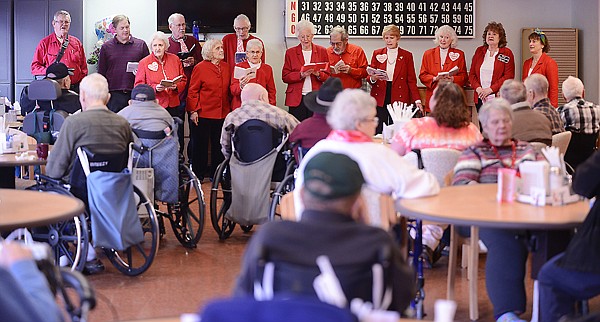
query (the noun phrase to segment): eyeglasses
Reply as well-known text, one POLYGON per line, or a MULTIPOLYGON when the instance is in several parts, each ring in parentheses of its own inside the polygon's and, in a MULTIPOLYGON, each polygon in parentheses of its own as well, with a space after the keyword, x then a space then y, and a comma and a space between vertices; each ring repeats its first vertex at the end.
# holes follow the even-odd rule
POLYGON ((237 31, 247 31, 251 28, 249 27, 234 27, 234 30, 237 31))
POLYGON ((333 46, 341 46, 345 43, 342 41, 340 42, 330 42, 330 45, 333 46))
POLYGON ((262 53, 262 51, 248 51, 248 54, 251 55, 261 55, 262 53))
POLYGON ((186 23, 181 23, 179 24, 174 24, 175 27, 186 27, 186 23))
POLYGON ((56 22, 60 24, 62 24, 69 25, 70 23, 70 21, 62 20, 54 20, 54 22, 56 22))
POLYGON ((378 125, 379 119, 378 117, 377 117, 372 117, 374 118, 369 118, 361 120, 363 122, 370 122, 377 123, 378 125))

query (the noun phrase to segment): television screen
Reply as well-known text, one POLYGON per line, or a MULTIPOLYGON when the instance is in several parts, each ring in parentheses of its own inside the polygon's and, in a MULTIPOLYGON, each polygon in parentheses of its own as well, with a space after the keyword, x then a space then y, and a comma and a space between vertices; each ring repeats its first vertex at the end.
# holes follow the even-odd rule
POLYGON ((173 13, 180 13, 184 15, 186 19, 188 32, 192 33, 192 22, 197 20, 201 33, 233 33, 233 21, 236 16, 243 13, 248 16, 252 24, 250 32, 256 32, 256 7, 257 0, 157 0, 157 11, 158 29, 165 32, 170 32, 168 28, 168 17, 173 13))

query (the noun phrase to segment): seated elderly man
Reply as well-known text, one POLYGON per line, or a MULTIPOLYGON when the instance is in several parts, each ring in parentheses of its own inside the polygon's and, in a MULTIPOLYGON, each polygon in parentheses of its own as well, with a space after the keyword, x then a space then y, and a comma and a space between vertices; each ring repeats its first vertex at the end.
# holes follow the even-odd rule
POLYGON ((172 116, 165 109, 159 105, 152 87, 146 84, 138 84, 132 91, 128 106, 117 113, 126 119, 127 119, 133 129, 139 129, 147 131, 162 131, 168 128, 173 129, 174 125, 174 121, 172 116))
POLYGON ((275 106, 269 104, 268 93, 266 89, 258 84, 252 83, 248 83, 241 92, 241 96, 242 104, 240 108, 236 109, 227 115, 224 121, 220 140, 223 154, 227 160, 230 156, 232 151, 231 144, 231 133, 227 128, 232 125, 236 128, 248 120, 254 119, 263 121, 275 128, 291 133, 299 122, 294 116, 275 106))
POLYGON ((563 95, 568 102, 564 105, 558 108, 558 112, 565 125, 565 129, 573 133, 565 159, 571 166, 575 167, 587 159, 595 150, 596 140, 600 126, 600 106, 589 101, 584 100, 584 85, 580 79, 570 76, 562 84, 563 95))
MULTIPOLYGON (((365 92, 359 89, 346 89, 337 95, 327 115, 327 121, 333 129, 326 139, 318 142, 306 155, 300 165, 296 182, 296 190, 301 189, 304 181, 303 170, 306 164, 313 156, 325 151, 346 154, 358 163, 365 179, 367 189, 363 191, 367 203, 373 201, 373 193, 391 195, 394 199, 401 198, 415 198, 438 194, 440 188, 437 180, 433 175, 417 168, 403 159, 393 150, 383 145, 372 141, 378 122, 375 99, 365 92)), ((395 218, 384 218, 376 211, 369 211, 370 218, 369 224, 385 228, 394 223, 395 218)), ((295 199, 297 215, 302 208, 301 200, 295 199)))
MULTIPOLYGON (((80 84, 80 100, 82 107, 82 112, 71 116, 64 121, 60 135, 47 159, 46 174, 54 178, 61 178, 68 182, 70 173, 74 163, 77 148, 86 147, 97 153, 118 153, 127 151, 129 143, 132 142, 132 132, 127 120, 109 110, 106 105, 110 97, 107 80, 101 75, 96 73, 85 77, 80 84)), ((96 257, 92 245, 87 256, 88 261, 85 265, 84 273, 91 274, 100 272, 105 268, 96 257)))
MULTIPOLYGON (((72 114, 81 109, 81 105, 79 101, 79 95, 70 89, 71 83, 70 75, 72 74, 64 63, 55 63, 46 68, 46 79, 51 79, 57 81, 61 88, 61 95, 58 99, 53 101, 51 106, 50 101, 38 101, 41 110, 46 111, 50 110, 52 106, 57 110, 62 110, 72 114)), ((21 112, 24 115, 32 111, 35 107, 35 101, 31 101, 28 97, 22 95, 20 104, 22 109, 21 112)))
POLYGON ((533 109, 541 112, 550 120, 552 127, 552 134, 564 132, 564 125, 555 107, 550 104, 550 100, 548 97, 548 90, 549 84, 547 79, 544 75, 538 74, 533 74, 526 78, 524 82, 527 92, 527 102, 531 105, 533 109))
POLYGON ((513 115, 512 137, 518 140, 529 142, 540 142, 550 146, 552 143, 552 130, 550 120, 538 110, 533 110, 527 100, 527 93, 525 85, 521 82, 513 79, 509 79, 504 82, 499 91, 499 95, 511 104, 513 115))
POLYGON ((413 297, 415 288, 412 270, 405 262, 396 245, 388 233, 383 230, 363 224, 353 214, 360 203, 359 198, 364 179, 358 164, 346 155, 327 152, 318 153, 306 163, 303 169, 304 185, 298 192, 306 206, 300 222, 288 221, 269 222, 252 236, 243 258, 242 268, 235 287, 235 295, 253 295, 255 279, 262 280, 262 276, 257 276, 257 262, 265 255, 275 263, 275 281, 273 288, 275 295, 290 292, 295 294, 316 296, 312 283, 318 272, 316 265, 316 257, 323 255, 328 257, 340 281, 341 286, 348 301, 357 298, 372 302, 372 284, 371 277, 357 278, 366 266, 369 270, 384 249, 388 251, 390 267, 386 273, 392 288, 392 297, 390 310, 403 311, 413 297), (304 267, 315 267, 308 273, 302 274, 295 270, 291 273, 287 264, 293 264, 304 267))

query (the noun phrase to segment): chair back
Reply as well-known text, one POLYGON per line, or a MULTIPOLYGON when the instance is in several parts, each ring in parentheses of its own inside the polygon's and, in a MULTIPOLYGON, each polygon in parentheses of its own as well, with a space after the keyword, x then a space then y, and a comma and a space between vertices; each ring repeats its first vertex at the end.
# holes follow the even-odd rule
POLYGON ((560 153, 565 154, 566 154, 567 149, 571 140, 572 134, 573 133, 569 131, 566 131, 552 135, 552 146, 558 147, 560 153))
MULTIPOLYGON (((457 150, 445 148, 428 148, 420 150, 421 159, 424 170, 434 175, 441 186, 445 186, 445 178, 454 168, 461 153, 457 150)), ((404 159, 419 168, 419 159, 418 155, 414 150, 404 156, 404 159)))
POLYGON ((281 137, 281 133, 266 123, 260 120, 254 119, 245 122, 234 130, 234 133, 232 139, 238 159, 244 162, 252 162, 258 160, 269 152, 279 144, 281 137))
POLYGON ((529 143, 533 148, 536 153, 541 153, 541 151, 544 147, 548 147, 547 146, 545 143, 538 142, 529 142, 529 143))
POLYGON ((571 166, 576 169, 578 165, 584 162, 587 158, 591 156, 596 149, 596 142, 598 138, 598 134, 590 134, 578 133, 572 132, 572 136, 565 155, 565 161, 571 166))

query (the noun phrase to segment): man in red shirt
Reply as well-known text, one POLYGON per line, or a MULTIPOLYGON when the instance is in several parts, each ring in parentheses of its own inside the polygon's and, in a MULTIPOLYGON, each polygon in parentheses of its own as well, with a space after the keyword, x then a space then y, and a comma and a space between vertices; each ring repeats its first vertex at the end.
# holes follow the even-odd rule
POLYGON ((367 77, 367 73, 366 69, 368 65, 365 53, 361 47, 348 43, 348 34, 344 27, 338 25, 331 30, 330 35, 330 46, 327 50, 331 72, 331 76, 340 78, 342 82, 343 88, 361 88, 363 79, 367 77))
POLYGON ((80 82, 88 73, 86 58, 81 41, 74 36, 68 35, 70 27, 71 19, 69 12, 62 10, 58 10, 54 15, 52 23, 55 32, 42 39, 36 48, 31 65, 31 71, 33 75, 45 75, 47 67, 56 62, 61 62, 74 72, 71 78, 71 89, 78 92, 80 82), (66 44, 66 48, 63 50, 63 54, 59 55, 61 47, 66 44))
MULTIPOLYGON (((233 71, 236 64, 246 60, 246 48, 247 42, 251 39, 257 39, 263 41, 258 38, 248 33, 251 27, 251 23, 248 17, 243 14, 239 14, 234 20, 233 26, 236 33, 225 35, 222 40, 225 56, 224 61, 228 63, 230 68, 230 74, 233 74, 233 71)), ((266 49, 263 42, 263 47, 264 49, 260 60, 265 64, 265 53, 266 49)))

